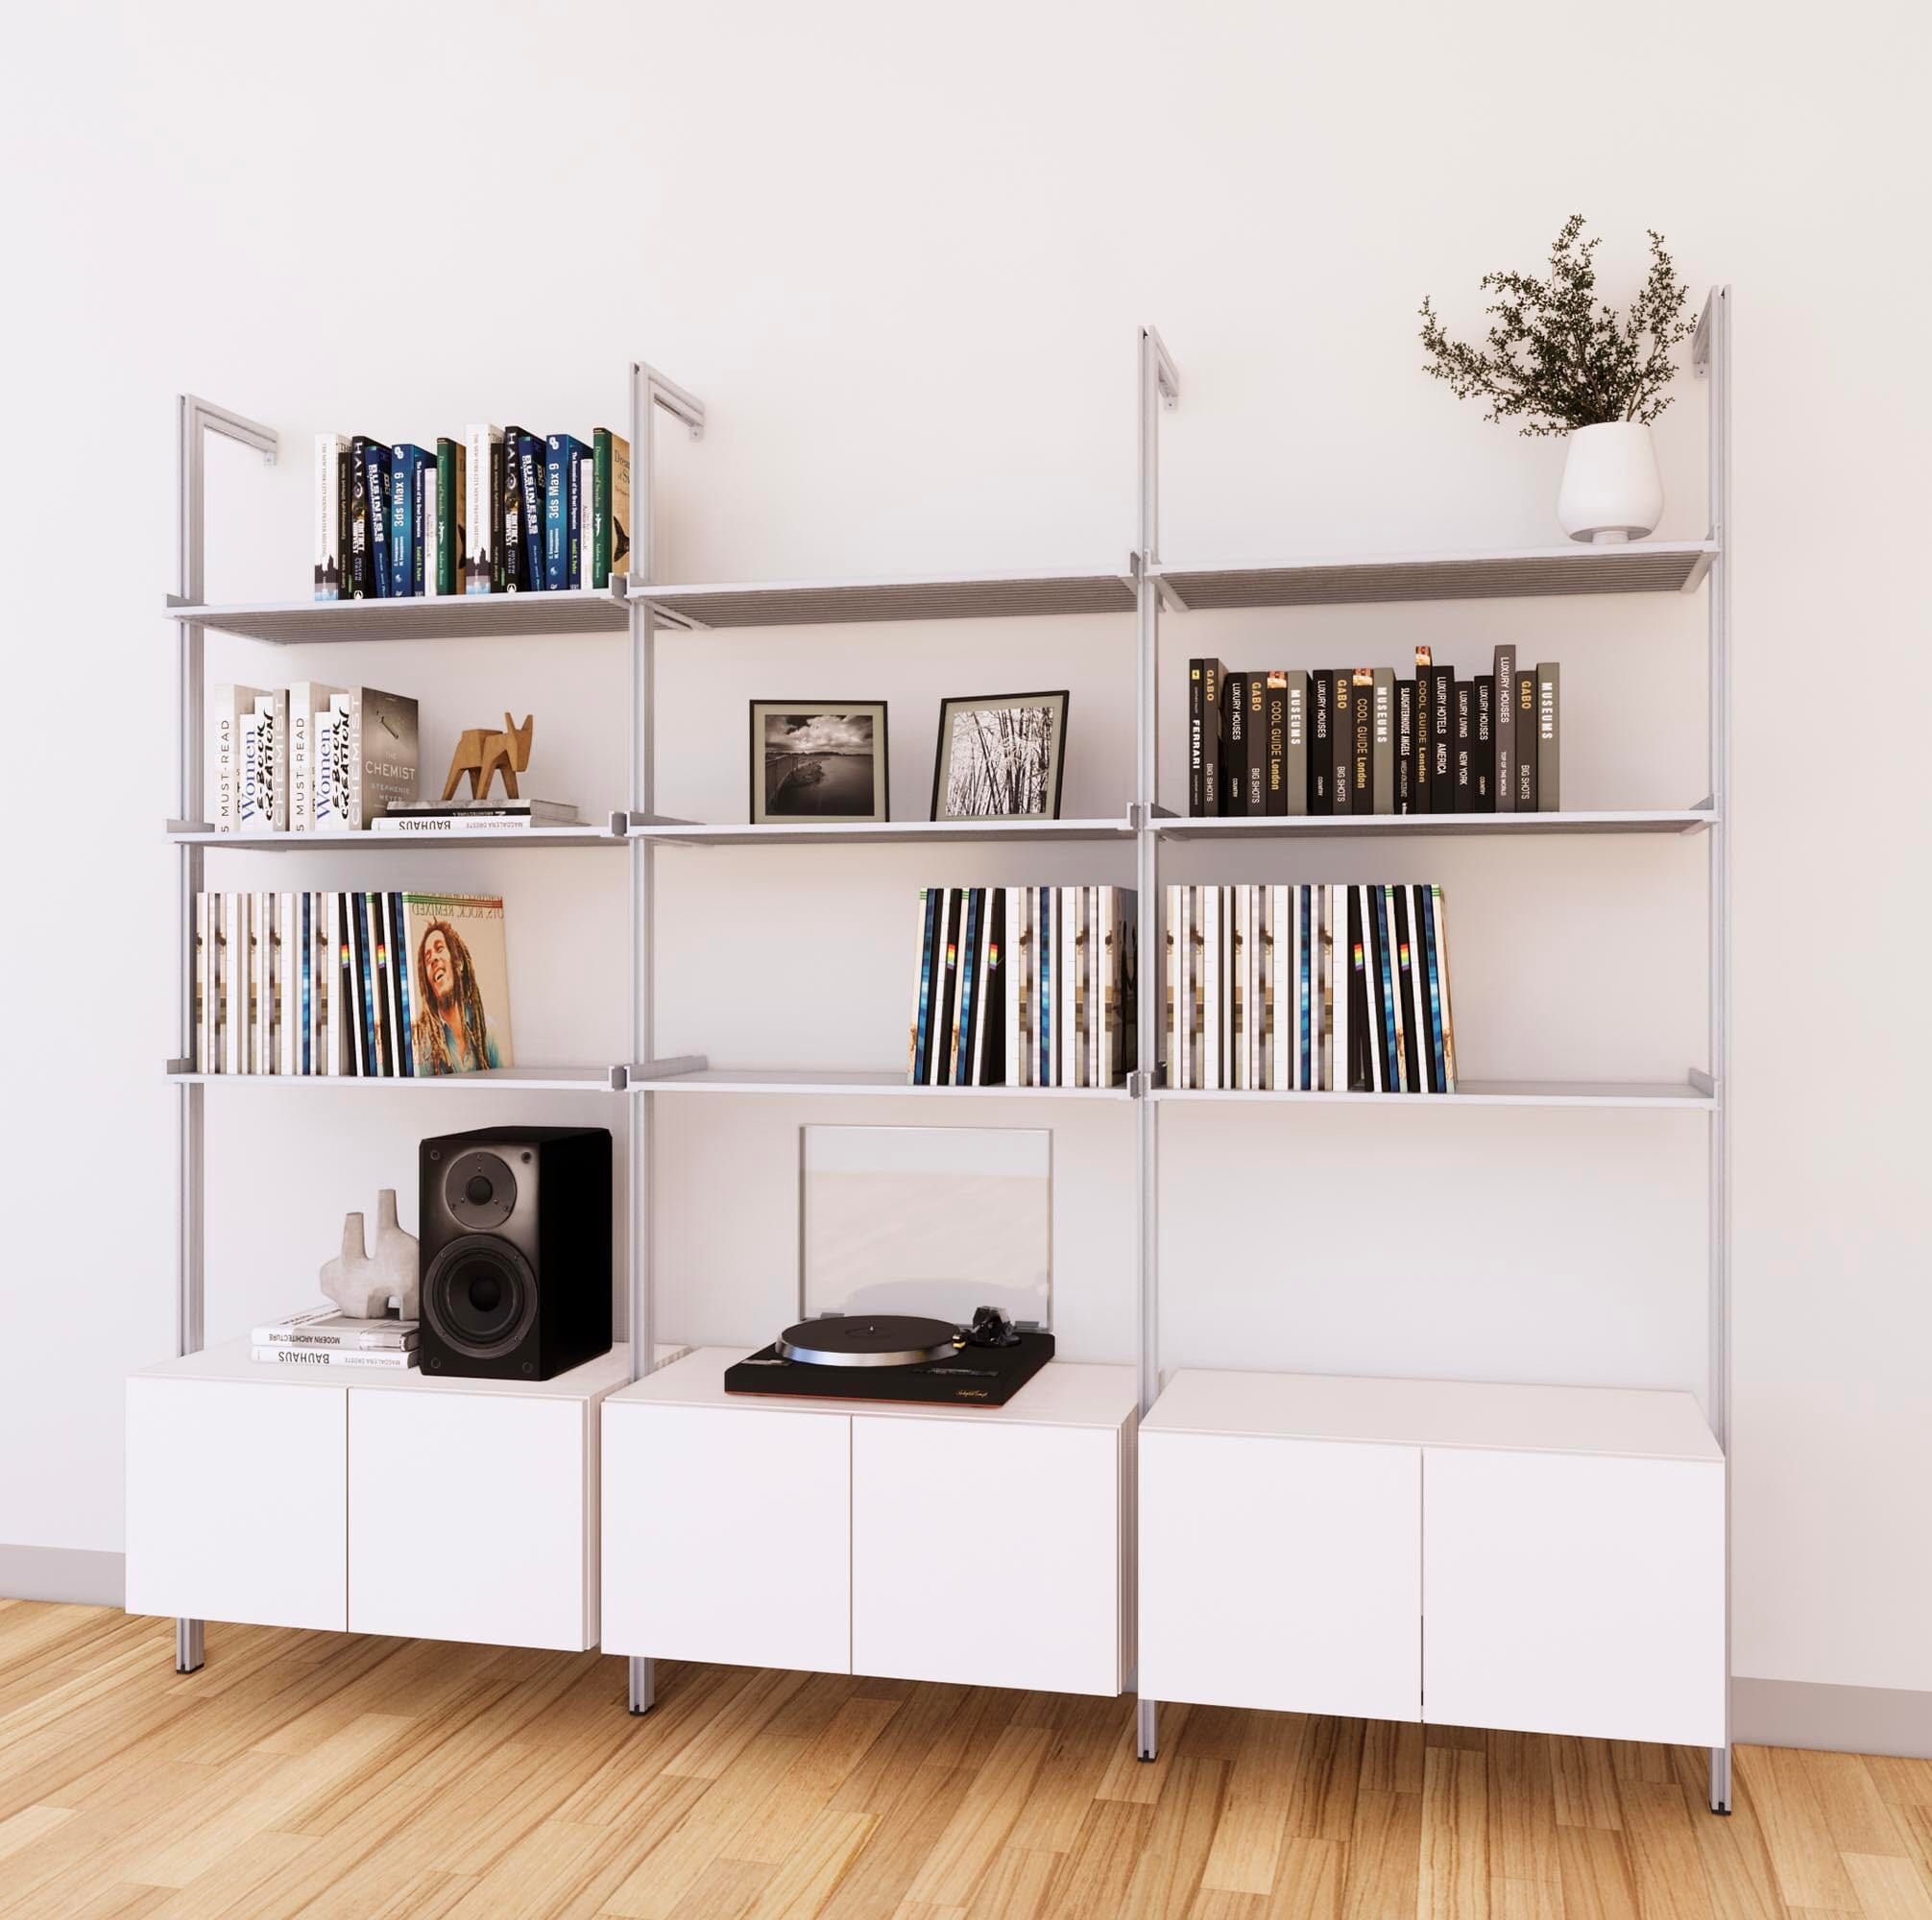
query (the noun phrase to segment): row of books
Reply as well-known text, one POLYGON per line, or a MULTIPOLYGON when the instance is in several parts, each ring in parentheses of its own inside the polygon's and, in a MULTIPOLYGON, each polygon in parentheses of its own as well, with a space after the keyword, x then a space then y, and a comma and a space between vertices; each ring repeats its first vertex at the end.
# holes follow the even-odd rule
POLYGON ((1454 1093, 1457 1083, 1446 917, 1441 888, 1431 884, 1173 885, 1167 890, 1165 1049, 1167 1086, 1192 1090, 1454 1093))
POLYGON ((407 1078, 475 1071, 513 1065, 503 900, 467 894, 229 891, 198 894, 195 911, 195 1070, 205 1073, 407 1078))
POLYGON ((930 888, 921 891, 916 996, 909 1029, 908 1081, 914 1085, 1105 1088, 1123 1084, 1136 1064, 1137 897, 1131 889, 1093 886, 930 888))
POLYGON ((251 1335, 252 1359, 287 1368, 400 1371, 418 1366, 419 1322, 409 1318, 362 1319, 325 1306, 253 1328, 251 1335))
POLYGON ((341 688, 313 682, 265 689, 222 683, 213 688, 206 723, 208 786, 215 831, 224 834, 365 829, 393 804, 416 802, 421 780, 420 716, 416 699, 369 687, 341 688))
POLYGON ((1460 679, 1454 667, 1435 664, 1429 646, 1415 648, 1413 677, 1378 667, 1228 671, 1218 659, 1190 661, 1190 814, 1196 817, 1560 811, 1560 663, 1520 664, 1512 645, 1496 646, 1492 672, 1460 679))
POLYGON ((630 444, 608 428, 596 428, 588 444, 574 436, 480 424, 469 427, 461 439, 437 438, 434 453, 414 444, 390 444, 363 435, 318 434, 315 441, 313 591, 315 599, 412 597, 605 588, 612 573, 629 570, 630 444))

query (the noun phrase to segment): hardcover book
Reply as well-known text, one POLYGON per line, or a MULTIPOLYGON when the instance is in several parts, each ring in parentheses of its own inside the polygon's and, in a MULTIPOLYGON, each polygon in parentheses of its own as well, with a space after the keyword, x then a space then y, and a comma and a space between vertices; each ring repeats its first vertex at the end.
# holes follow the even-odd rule
POLYGON ((1541 811, 1560 811, 1560 668, 1558 662, 1539 662, 1536 667, 1536 709, 1537 809, 1541 811))
POLYGON ((1454 672, 1450 667, 1433 665, 1429 668, 1430 689, 1430 804, 1432 812, 1452 813, 1458 810, 1456 774, 1454 759, 1454 672))
POLYGON ((1515 811, 1534 812, 1539 809, 1538 756, 1536 735, 1536 677, 1534 670, 1518 667, 1514 676, 1514 715, 1516 738, 1515 811))
POLYGON ((1394 687, 1396 707, 1394 797, 1396 813, 1405 815, 1415 811, 1415 784, 1414 682, 1406 678, 1396 682, 1394 687))
POLYGON ((343 502, 345 471, 351 443, 347 436, 329 433, 315 436, 314 502, 315 523, 313 598, 331 601, 344 596, 343 502))
POLYGON ((1333 763, 1331 780, 1334 812, 1339 815, 1355 812, 1354 752, 1355 748, 1354 674, 1348 669, 1332 670, 1332 701, 1331 723, 1333 763))
POLYGON ((1329 670, 1317 669, 1311 673, 1310 697, 1309 813, 1326 816, 1333 813, 1333 676, 1329 670))
POLYGON ((1495 775, 1493 784, 1496 811, 1515 811, 1517 784, 1517 733, 1515 693, 1516 656, 1512 644, 1503 643, 1495 648, 1492 682, 1495 712, 1494 741, 1495 753, 1495 775))
POLYGON ((443 436, 437 440, 436 471, 436 531, 433 590, 439 595, 452 595, 469 590, 468 535, 470 524, 467 444, 443 436))
POLYGON ((1287 763, 1288 721, 1288 674, 1283 671, 1268 671, 1265 677, 1266 714, 1265 719, 1266 779, 1263 810, 1269 815, 1286 815, 1289 810, 1287 763))
POLYGON ((254 1327, 250 1338, 254 1347, 279 1346, 332 1350, 402 1352, 417 1347, 419 1322, 391 1317, 376 1319, 355 1317, 327 1307, 322 1307, 254 1327))
POLYGON ((1247 676, 1240 671, 1229 673, 1224 681, 1221 803, 1219 811, 1225 816, 1241 816, 1246 812, 1248 734, 1247 730, 1247 676))
POLYGON ((606 588, 612 574, 625 575, 631 568, 631 449, 628 441, 607 428, 596 428, 592 440, 594 526, 592 535, 592 571, 588 585, 600 590, 606 588))
POLYGON ((434 458, 422 447, 401 443, 391 449, 391 496, 390 555, 392 590, 395 597, 421 597, 423 591, 424 576, 423 544, 425 476, 434 473, 434 458))
POLYGON ((568 433, 547 436, 543 463, 543 586, 546 590, 563 590, 571 585, 573 554, 578 528, 578 475, 582 458, 591 451, 582 442, 568 433))
POLYGON ((1267 787, 1268 750, 1267 728, 1267 675, 1257 672, 1246 676, 1247 721, 1246 726, 1247 751, 1245 793, 1244 811, 1250 817, 1261 817, 1268 811, 1267 787))
POLYGON ((506 427, 503 439, 503 470, 499 496, 498 516, 503 558, 501 590, 513 592, 529 590, 530 579, 525 532, 522 447, 531 442, 531 436, 517 426, 506 427))
POLYGON ((1473 700, 1473 787, 1476 811, 1492 812, 1496 810, 1496 755, 1494 726, 1494 680, 1492 676, 1476 676, 1472 683, 1473 700))
POLYGON ((1290 670, 1286 676, 1286 699, 1287 741, 1285 773, 1286 813, 1301 817, 1310 811, 1309 674, 1304 670, 1290 670))
POLYGON ((1415 647, 1413 695, 1412 812, 1426 813, 1432 809, 1432 720, 1433 670, 1431 650, 1427 645, 1415 647))
POLYGON ((467 504, 464 518, 463 590, 467 593, 501 592, 502 457, 503 430, 488 424, 473 424, 465 430, 463 486, 467 504))
POLYGON ((1457 680, 1453 687, 1453 753, 1452 763, 1455 803, 1452 810, 1459 813, 1475 812, 1473 688, 1471 681, 1457 680))
POLYGON ((1369 799, 1371 812, 1389 815, 1396 811, 1396 737, 1395 677, 1391 668, 1374 668, 1371 677, 1369 799))
POLYGON ((1202 718, 1201 749, 1202 814, 1215 817, 1225 811, 1222 797, 1223 703, 1226 671, 1220 660, 1203 660, 1201 687, 1202 718))

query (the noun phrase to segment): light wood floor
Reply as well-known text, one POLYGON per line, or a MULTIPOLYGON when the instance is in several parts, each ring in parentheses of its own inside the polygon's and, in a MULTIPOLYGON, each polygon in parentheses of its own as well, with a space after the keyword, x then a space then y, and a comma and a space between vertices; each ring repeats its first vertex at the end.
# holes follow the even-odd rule
POLYGON ((305 1915, 317 1920, 826 1915, 826 1920, 1026 1920, 1026 1915, 1179 1916, 1198 1920, 1706 1920, 1706 1916, 1861 1915, 1867 1920, 1932 1920, 1932 1764, 1746 1747, 1734 1817, 1705 1812, 1703 1752, 1214 1710, 1168 1709, 1159 1763, 1133 1760, 1126 1702, 675 1666, 661 1669, 660 1708, 642 1720, 625 1715, 619 1660, 232 1627, 208 1629, 209 1666, 189 1679, 173 1674, 171 1627, 97 1609, 0 1602, 0 1915, 134 1920, 305 1915))

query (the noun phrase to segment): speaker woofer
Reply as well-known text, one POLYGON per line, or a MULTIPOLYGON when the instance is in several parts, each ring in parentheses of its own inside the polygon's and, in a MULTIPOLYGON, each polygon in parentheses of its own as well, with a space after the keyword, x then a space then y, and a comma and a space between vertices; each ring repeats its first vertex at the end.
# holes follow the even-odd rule
POLYGON ((450 1241, 436 1256, 422 1284, 422 1312, 436 1335, 453 1351, 475 1359, 496 1358, 515 1350, 526 1339, 538 1309, 537 1276, 518 1248, 495 1236, 471 1234, 450 1241))

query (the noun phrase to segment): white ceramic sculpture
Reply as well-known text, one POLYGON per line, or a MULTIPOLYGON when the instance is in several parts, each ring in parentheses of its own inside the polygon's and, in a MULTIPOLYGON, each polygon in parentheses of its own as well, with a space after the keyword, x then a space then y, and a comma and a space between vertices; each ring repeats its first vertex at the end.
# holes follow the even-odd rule
POLYGON ((383 1317, 394 1298, 403 1320, 419 1318, 419 1246, 416 1238, 398 1227, 396 1189, 381 1189, 378 1194, 378 1213, 374 1255, 365 1250, 364 1214, 352 1212, 345 1216, 341 1252, 322 1267, 321 1289, 346 1315, 370 1319, 383 1317))

